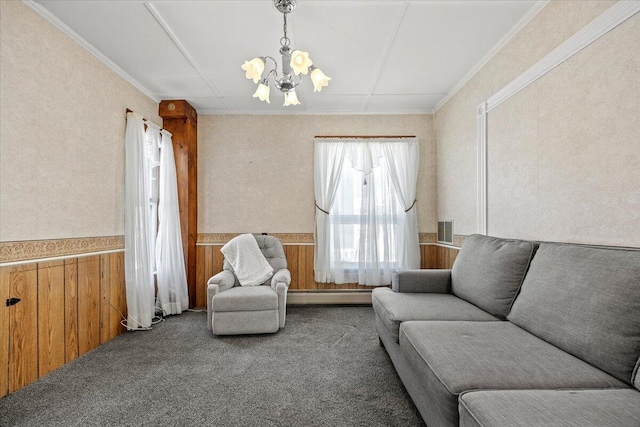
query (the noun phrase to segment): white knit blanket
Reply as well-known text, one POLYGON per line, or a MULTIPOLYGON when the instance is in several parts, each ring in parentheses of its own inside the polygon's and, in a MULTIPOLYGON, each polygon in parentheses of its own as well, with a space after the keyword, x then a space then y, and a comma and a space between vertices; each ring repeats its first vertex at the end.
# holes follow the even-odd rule
POLYGON ((220 249, 221 251, 232 267, 239 281, 242 286, 255 286, 263 283, 273 276, 273 269, 264 256, 252 234, 242 234, 232 239, 220 249))

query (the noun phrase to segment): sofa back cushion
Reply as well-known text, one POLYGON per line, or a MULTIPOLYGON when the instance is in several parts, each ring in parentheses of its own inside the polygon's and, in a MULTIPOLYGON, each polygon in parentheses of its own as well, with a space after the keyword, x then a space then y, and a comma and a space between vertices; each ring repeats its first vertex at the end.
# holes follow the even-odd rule
POLYGON ((531 259, 535 251, 535 243, 525 241, 504 239, 480 235, 471 235, 466 238, 452 269, 452 293, 497 317, 502 319, 506 317, 523 281, 531 259))
POLYGON ((640 251, 630 249, 595 247, 555 243, 543 243, 539 247, 517 298, 507 319, 548 342, 582 359, 621 380, 631 385, 633 372, 640 353, 640 251))

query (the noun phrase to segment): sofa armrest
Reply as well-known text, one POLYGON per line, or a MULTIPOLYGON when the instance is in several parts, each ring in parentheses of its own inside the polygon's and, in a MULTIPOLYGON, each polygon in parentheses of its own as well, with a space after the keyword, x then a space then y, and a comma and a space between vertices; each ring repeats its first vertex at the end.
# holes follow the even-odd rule
POLYGON ((430 269, 428 270, 402 270, 394 271, 392 275, 392 289, 394 292, 409 293, 438 293, 445 294, 451 292, 451 269, 430 269))
POLYGON ((276 286, 279 283, 284 283, 287 288, 290 285, 291 281, 291 275, 289 270, 287 269, 281 269, 277 271, 276 271, 271 281, 271 286, 274 291, 277 291, 276 286))
POLYGON ((212 284, 218 284, 220 292, 227 290, 233 287, 235 283, 235 276, 231 271, 227 270, 223 270, 210 278, 207 283, 207 287, 212 284))

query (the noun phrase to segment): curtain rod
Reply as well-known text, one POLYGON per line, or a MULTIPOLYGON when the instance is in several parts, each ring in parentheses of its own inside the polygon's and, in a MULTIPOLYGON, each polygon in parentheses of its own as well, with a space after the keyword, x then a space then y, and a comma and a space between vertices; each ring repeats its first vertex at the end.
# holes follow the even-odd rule
POLYGON ((387 138, 387 139, 410 138, 415 138, 415 135, 397 135, 393 136, 385 135, 339 135, 335 136, 313 136, 318 139, 327 138, 346 138, 369 139, 382 139, 387 138))
MULTIPOLYGON (((154 122, 148 119, 143 116, 144 117, 142 117, 144 121, 151 123, 158 127, 160 131, 163 131, 167 133, 172 136, 172 134, 167 130, 154 123, 154 122)), ((126 113, 133 113, 140 114, 128 108, 126 108, 126 113)))

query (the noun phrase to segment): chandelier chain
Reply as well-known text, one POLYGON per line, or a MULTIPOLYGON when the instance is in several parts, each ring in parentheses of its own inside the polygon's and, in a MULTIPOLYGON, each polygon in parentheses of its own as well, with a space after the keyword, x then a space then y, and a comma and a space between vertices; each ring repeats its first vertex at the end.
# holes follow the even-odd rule
POLYGON ((280 43, 281 41, 281 46, 285 47, 289 47, 290 43, 290 39, 287 36, 287 14, 283 14, 284 20, 283 28, 284 36, 281 38, 280 43))

